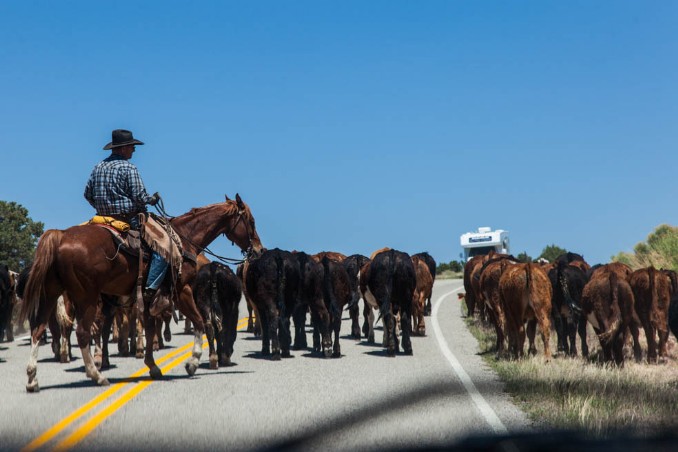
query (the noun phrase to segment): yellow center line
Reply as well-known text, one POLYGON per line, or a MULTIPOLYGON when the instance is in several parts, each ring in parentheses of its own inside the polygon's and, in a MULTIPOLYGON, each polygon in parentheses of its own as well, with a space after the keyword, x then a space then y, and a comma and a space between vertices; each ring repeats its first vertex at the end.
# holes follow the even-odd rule
MULTIPOLYGON (((124 387, 131 384, 132 382, 117 383, 82 406, 77 409, 60 421, 55 424, 21 449, 25 452, 33 451, 41 447, 59 434, 77 420, 114 395, 124 387)), ((113 403, 109 408, 118 405, 115 409, 101 419, 97 424, 93 424, 90 429, 75 442, 68 446, 70 448, 92 431, 98 424, 116 411, 154 381, 143 381, 138 383, 126 393, 113 403)), ((169 364, 161 369, 164 375, 166 370, 170 370, 180 364, 183 360, 189 356, 193 352, 183 353, 193 347, 194 343, 193 341, 157 359, 155 363, 159 365, 180 354, 180 356, 169 364)), ((148 367, 146 365, 126 378, 133 378, 141 376, 148 371, 148 367)), ((238 323, 237 329, 240 330, 247 325, 247 318, 241 318, 238 323)), ((203 343, 203 349, 207 347, 208 343, 203 343)), ((67 440, 63 440, 57 447, 64 443, 67 440)), ((207 337, 203 335, 203 341, 207 337)), ((91 421, 89 421, 84 425, 88 425, 91 421)), ((69 438, 75 435, 74 432, 69 438)))

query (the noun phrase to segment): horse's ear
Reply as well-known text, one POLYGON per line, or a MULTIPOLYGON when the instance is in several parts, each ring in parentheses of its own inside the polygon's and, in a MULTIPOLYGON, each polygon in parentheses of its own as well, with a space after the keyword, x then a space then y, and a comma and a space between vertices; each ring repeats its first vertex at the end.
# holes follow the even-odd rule
POLYGON ((225 195, 225 199, 226 201, 230 201, 230 197, 229 199, 228 195, 225 195))
POLYGON ((242 209, 244 208, 244 203, 238 193, 236 193, 236 201, 239 208, 242 209))

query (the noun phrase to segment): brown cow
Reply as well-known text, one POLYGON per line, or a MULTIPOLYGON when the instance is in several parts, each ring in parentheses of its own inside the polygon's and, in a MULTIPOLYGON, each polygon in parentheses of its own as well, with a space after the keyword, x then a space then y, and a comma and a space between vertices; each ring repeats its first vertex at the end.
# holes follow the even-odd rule
POLYGON ((645 332, 648 348, 647 356, 648 362, 657 362, 657 351, 661 360, 665 360, 667 355, 667 343, 669 334, 668 327, 668 314, 671 295, 671 281, 667 275, 651 267, 636 270, 630 275, 629 280, 635 299, 635 311, 639 318, 645 332))
POLYGON ((464 271, 463 280, 465 292, 465 300, 467 308, 467 314, 470 318, 475 314, 475 310, 478 303, 478 294, 476 291, 479 289, 478 282, 474 283, 473 275, 476 268, 480 268, 485 257, 482 255, 472 257, 469 261, 467 261, 464 267, 464 271))
POLYGON ((603 359, 607 362, 614 362, 618 365, 623 365, 624 360, 623 349, 629 329, 633 337, 634 343, 633 348, 636 361, 641 359, 641 350, 638 338, 638 321, 634 311, 634 296, 630 285, 627 281, 625 275, 631 271, 625 264, 613 263, 598 267, 593 272, 589 281, 585 286, 582 295, 582 314, 592 326, 599 339, 603 353, 603 359))
POLYGON ((538 264, 528 263, 512 265, 506 268, 499 281, 499 288, 501 300, 506 314, 506 327, 510 351, 515 359, 524 354, 525 325, 527 321, 527 334, 529 342, 529 354, 536 354, 535 340, 536 326, 539 325, 542 340, 544 347, 544 357, 550 360, 551 354, 549 342, 551 323, 550 319, 552 290, 550 282, 545 272, 538 264))
POLYGON ((507 267, 516 263, 515 259, 511 256, 505 255, 494 255, 496 256, 486 262, 481 270, 480 281, 480 285, 486 307, 486 311, 491 322, 495 329, 496 335, 496 354, 498 358, 504 353, 504 346, 506 326, 506 319, 504 307, 502 305, 499 290, 499 281, 501 276, 507 267))
POLYGON ((415 255, 412 259, 416 277, 416 286, 412 303, 412 309, 413 333, 422 336, 426 335, 425 321, 424 319, 426 304, 426 300, 431 298, 433 283, 433 278, 426 262, 421 258, 415 255))
POLYGON ((340 263, 345 260, 347 256, 339 252, 323 251, 311 256, 313 259, 320 263, 324 257, 328 257, 329 259, 340 263))

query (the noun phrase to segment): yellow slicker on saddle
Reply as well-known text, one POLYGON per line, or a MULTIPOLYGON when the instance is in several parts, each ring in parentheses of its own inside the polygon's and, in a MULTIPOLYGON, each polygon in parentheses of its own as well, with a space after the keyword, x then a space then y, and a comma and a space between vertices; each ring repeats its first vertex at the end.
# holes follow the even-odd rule
POLYGON ((121 232, 125 232, 129 231, 130 227, 128 223, 118 220, 112 217, 95 215, 95 216, 87 222, 81 224, 83 225, 88 224, 103 224, 111 226, 117 230, 121 232))

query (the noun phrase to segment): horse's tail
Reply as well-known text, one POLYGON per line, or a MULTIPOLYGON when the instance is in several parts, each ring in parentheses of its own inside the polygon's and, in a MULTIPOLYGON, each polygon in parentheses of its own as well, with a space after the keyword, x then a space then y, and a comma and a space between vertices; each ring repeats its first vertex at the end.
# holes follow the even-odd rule
POLYGON ((63 231, 54 229, 49 229, 41 237, 37 246, 35 257, 24 291, 23 298, 24 303, 20 312, 20 321, 25 321, 29 315, 36 315, 39 307, 40 299, 45 296, 44 289, 45 279, 56 258, 57 250, 63 235, 63 231))

